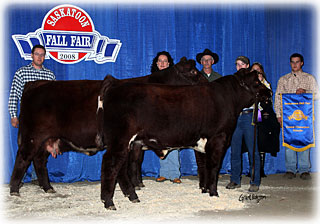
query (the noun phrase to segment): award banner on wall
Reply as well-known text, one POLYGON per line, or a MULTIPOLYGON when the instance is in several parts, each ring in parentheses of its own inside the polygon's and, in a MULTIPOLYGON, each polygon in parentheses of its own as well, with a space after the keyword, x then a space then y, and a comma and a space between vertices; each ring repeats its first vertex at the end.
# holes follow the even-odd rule
POLYGON ((313 94, 305 93, 307 94, 281 94, 282 108, 282 136, 283 141, 282 145, 295 151, 299 152, 304 151, 312 147, 315 147, 314 121, 314 107, 313 94))
POLYGON ((89 61, 92 60, 99 64, 110 62, 115 62, 122 43, 116 39, 109 39, 108 37, 100 35, 100 33, 95 30, 93 22, 89 15, 81 8, 71 5, 60 5, 49 11, 44 18, 42 23, 42 27, 25 35, 19 34, 11 35, 17 47, 22 58, 26 60, 32 60, 31 55, 31 50, 34 45, 39 44, 44 45, 48 53, 46 57, 47 59, 51 58, 63 64, 72 64, 77 63, 83 60, 89 61))

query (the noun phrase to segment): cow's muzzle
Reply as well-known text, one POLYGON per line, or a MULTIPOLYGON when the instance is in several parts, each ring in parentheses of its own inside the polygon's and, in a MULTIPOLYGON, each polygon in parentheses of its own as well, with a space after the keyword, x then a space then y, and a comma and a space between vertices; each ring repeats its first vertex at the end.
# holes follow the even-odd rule
POLYGON ((269 91, 269 89, 265 87, 265 88, 260 89, 257 93, 256 96, 256 100, 260 102, 266 102, 272 97, 272 93, 270 89, 269 91))

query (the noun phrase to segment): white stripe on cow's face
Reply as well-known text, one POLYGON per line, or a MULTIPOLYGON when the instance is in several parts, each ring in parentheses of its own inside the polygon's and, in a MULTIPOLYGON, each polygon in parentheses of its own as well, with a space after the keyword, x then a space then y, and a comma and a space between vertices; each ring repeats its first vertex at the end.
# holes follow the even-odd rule
POLYGON ((135 139, 138 134, 137 134, 133 135, 133 136, 130 140, 128 145, 128 149, 131 150, 131 143, 135 141, 135 139))
POLYGON ((205 153, 205 146, 207 142, 207 139, 205 138, 200 138, 197 142, 197 144, 194 148, 194 150, 198 151, 202 153, 205 153))

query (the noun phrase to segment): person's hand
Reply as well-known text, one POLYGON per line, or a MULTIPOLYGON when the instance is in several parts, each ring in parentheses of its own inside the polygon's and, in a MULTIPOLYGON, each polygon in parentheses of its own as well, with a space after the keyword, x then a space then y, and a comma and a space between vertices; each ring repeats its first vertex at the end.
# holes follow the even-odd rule
POLYGON ((279 123, 281 128, 282 128, 282 118, 281 117, 277 117, 277 119, 279 123))
POLYGON ((296 90, 296 94, 301 94, 306 93, 306 90, 301 88, 300 88, 296 90))
POLYGON ((18 128, 19 121, 17 117, 13 117, 12 119, 11 117, 11 125, 16 128, 18 128))

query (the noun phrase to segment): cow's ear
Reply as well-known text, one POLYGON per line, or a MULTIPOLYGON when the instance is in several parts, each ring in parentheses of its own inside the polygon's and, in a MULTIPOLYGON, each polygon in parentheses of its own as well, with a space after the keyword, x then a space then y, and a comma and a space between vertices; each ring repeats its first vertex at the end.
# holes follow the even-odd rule
POLYGON ((179 72, 183 72, 184 68, 183 63, 182 65, 181 60, 179 63, 175 64, 175 66, 179 72))
POLYGON ((240 77, 242 77, 242 69, 239 70, 234 74, 240 77))
POLYGON ((186 63, 187 62, 187 58, 186 57, 182 57, 180 60, 180 62, 186 63))
POLYGON ((251 72, 247 69, 245 68, 243 68, 238 71, 239 77, 244 77, 249 73, 251 72))
POLYGON ((190 59, 188 62, 191 66, 193 68, 197 67, 196 66, 196 64, 195 60, 190 59))

